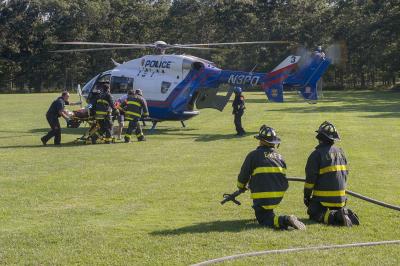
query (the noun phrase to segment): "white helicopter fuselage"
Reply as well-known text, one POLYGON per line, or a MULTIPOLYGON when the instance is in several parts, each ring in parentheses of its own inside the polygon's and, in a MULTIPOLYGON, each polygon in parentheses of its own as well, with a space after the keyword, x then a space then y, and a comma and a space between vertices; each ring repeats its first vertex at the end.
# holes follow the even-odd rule
MULTIPOLYGON (((106 80, 110 82, 112 95, 116 99, 125 96, 130 89, 141 89, 149 107, 150 115, 156 119, 164 119, 171 115, 167 112, 172 112, 179 116, 178 111, 174 108, 174 101, 180 97, 186 97, 186 101, 194 95, 190 95, 189 89, 191 80, 187 79, 189 73, 193 73, 193 70, 204 68, 211 68, 218 72, 220 70, 215 67, 213 63, 203 59, 192 56, 182 55, 147 55, 140 58, 116 65, 114 69, 106 71, 95 77, 83 87, 83 95, 87 97, 97 82, 106 80)), ((189 115, 193 115, 198 114, 198 111, 193 111, 192 106, 185 108, 179 108, 179 111, 187 113, 182 117, 178 117, 172 118, 178 120, 185 119, 189 115)), ((179 102, 175 104, 179 105, 179 102)))

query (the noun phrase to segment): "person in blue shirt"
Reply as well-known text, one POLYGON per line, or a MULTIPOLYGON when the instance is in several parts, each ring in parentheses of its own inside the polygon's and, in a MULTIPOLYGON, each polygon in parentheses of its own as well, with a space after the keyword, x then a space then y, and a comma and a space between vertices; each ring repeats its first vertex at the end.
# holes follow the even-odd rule
POLYGON ((70 118, 65 110, 65 105, 76 105, 81 103, 79 102, 75 103, 71 103, 68 101, 70 96, 68 91, 64 91, 57 99, 53 101, 48 110, 46 114, 46 118, 51 128, 51 129, 46 135, 41 138, 41 141, 45 146, 49 140, 54 137, 54 145, 61 145, 61 129, 60 124, 58 118, 61 117, 65 118, 67 120, 70 118))

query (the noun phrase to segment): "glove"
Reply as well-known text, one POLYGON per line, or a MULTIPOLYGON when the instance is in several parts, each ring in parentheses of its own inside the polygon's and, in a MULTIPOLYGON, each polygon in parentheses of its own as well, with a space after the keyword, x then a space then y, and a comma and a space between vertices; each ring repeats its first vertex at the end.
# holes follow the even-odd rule
POLYGON ((310 200, 312 200, 308 197, 304 197, 304 200, 303 200, 306 207, 309 207, 310 203, 310 200))

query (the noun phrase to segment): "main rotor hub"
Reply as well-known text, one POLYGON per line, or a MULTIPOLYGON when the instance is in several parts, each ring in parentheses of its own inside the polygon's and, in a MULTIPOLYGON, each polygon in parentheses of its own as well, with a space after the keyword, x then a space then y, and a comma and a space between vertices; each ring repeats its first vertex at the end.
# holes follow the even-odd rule
POLYGON ((166 49, 170 46, 165 42, 163 41, 156 41, 154 44, 155 50, 159 52, 160 54, 164 54, 166 49))

